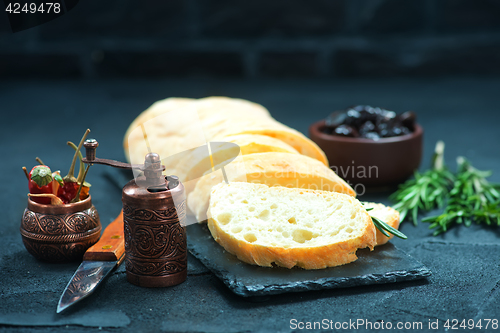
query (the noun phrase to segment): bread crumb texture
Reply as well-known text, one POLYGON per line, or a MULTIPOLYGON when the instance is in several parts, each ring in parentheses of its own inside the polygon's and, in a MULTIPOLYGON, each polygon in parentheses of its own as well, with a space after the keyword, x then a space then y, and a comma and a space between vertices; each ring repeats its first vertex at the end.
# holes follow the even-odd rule
POLYGON ((234 182, 228 184, 222 183, 217 185, 212 189, 209 208, 209 227, 214 239, 230 252, 237 255, 239 259, 248 263, 264 266, 281 266, 290 268, 296 266, 308 269, 316 269, 341 265, 357 259, 355 253, 358 248, 373 247, 375 243, 375 230, 370 217, 357 199, 346 194, 315 190, 307 190, 277 186, 271 187, 261 184, 242 183, 234 182))

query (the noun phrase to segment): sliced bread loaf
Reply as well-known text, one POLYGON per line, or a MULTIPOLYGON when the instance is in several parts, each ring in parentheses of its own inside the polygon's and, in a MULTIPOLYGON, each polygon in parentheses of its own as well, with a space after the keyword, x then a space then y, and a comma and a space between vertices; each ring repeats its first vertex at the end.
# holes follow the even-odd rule
MULTIPOLYGON (((362 202, 365 209, 373 208, 368 211, 369 214, 379 219, 394 228, 398 229, 400 222, 400 216, 399 212, 391 207, 379 203, 367 202, 362 202)), ((377 242, 377 246, 382 245, 388 242, 388 241, 395 236, 389 233, 390 237, 383 235, 377 228, 376 234, 377 242)))
POLYGON ((376 243, 376 231, 370 217, 359 201, 353 197, 345 194, 326 191, 289 188, 279 186, 271 187, 265 185, 239 182, 217 184, 211 191, 208 226, 214 239, 228 251, 246 263, 269 267, 274 265, 290 268, 296 266, 308 269, 319 269, 346 264, 356 260, 356 249, 370 247, 372 250, 376 243))
POLYGON ((200 99, 170 98, 157 102, 144 111, 131 123, 125 135, 123 144, 128 162, 140 163, 149 150, 144 138, 144 132, 146 132, 150 147, 163 158, 201 145, 207 141, 214 141, 223 142, 225 137, 243 134, 253 134, 269 136, 285 143, 300 153, 318 160, 325 165, 329 165, 325 154, 315 143, 298 131, 276 121, 265 107, 249 101, 224 97, 210 97, 200 99))

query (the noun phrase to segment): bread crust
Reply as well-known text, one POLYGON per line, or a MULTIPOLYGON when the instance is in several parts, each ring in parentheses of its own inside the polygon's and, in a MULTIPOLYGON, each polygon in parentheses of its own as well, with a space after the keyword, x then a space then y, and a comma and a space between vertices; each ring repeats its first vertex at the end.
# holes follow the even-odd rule
POLYGON ((309 248, 296 248, 268 247, 261 245, 255 245, 243 240, 237 239, 221 230, 221 229, 214 219, 210 218, 208 222, 209 229, 214 239, 230 253, 236 255, 238 259, 249 264, 267 267, 277 266, 291 268, 295 266, 310 270, 313 269, 321 269, 338 266, 350 263, 358 259, 356 253, 357 249, 372 247, 375 240, 375 235, 371 235, 368 229, 363 237, 350 241, 345 241, 341 243, 309 248))
MULTIPOLYGON (((238 259, 249 264, 267 267, 277 266, 291 268, 296 266, 306 269, 320 269, 342 265, 355 261, 357 259, 356 250, 367 247, 373 250, 376 243, 376 231, 370 217, 360 204, 356 199, 345 194, 321 191, 283 188, 272 188, 276 190, 317 193, 330 196, 337 200, 347 200, 354 204, 359 205, 360 221, 363 225, 363 233, 351 239, 332 244, 310 247, 299 246, 295 247, 266 246, 249 242, 243 239, 239 239, 224 231, 219 222, 213 215, 210 208, 209 213, 208 227, 214 239, 229 252, 237 256, 238 259)), ((214 204, 211 202, 210 207, 214 204)))

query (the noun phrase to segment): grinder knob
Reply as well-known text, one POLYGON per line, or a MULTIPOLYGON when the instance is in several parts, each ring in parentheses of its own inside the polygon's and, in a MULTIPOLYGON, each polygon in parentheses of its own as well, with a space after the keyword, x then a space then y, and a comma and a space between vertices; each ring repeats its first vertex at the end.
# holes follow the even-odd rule
POLYGON ((179 177, 174 175, 171 175, 166 177, 168 182, 168 184, 167 186, 170 191, 179 185, 179 177))
POLYGON ((145 174, 147 184, 154 187, 159 186, 165 186, 165 179, 162 175, 163 169, 161 165, 161 161, 160 156, 156 153, 149 153, 145 155, 144 170, 144 176, 145 174))

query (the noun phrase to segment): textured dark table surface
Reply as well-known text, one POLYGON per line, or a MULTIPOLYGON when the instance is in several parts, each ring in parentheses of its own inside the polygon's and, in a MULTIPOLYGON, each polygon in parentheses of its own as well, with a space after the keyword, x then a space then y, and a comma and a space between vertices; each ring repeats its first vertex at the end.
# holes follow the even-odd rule
MULTIPOLYGON (((278 295, 247 299, 235 295, 199 262, 190 255, 188 281, 175 287, 160 289, 139 288, 126 282, 123 266, 107 279, 93 295, 65 313, 57 315, 55 311, 60 295, 79 264, 50 264, 37 261, 23 247, 19 231, 20 219, 26 204, 27 185, 21 166, 33 167, 36 155, 65 175, 72 156, 67 140, 78 141, 87 126, 100 143, 98 156, 123 160, 122 138, 130 122, 154 101, 171 96, 198 97, 217 95, 245 98, 262 104, 268 108, 276 119, 307 134, 309 124, 324 117, 332 111, 354 104, 370 104, 398 111, 415 110, 425 131, 423 169, 428 167, 435 142, 440 139, 446 142, 446 163, 455 170, 455 157, 462 155, 470 159, 477 168, 493 170, 492 181, 500 182, 499 79, 456 78, 452 79, 338 81, 313 82, 295 81, 257 81, 253 82, 200 80, 142 81, 0 81, 1 139, 2 210, 0 240, 0 332, 177 332, 244 332, 248 331, 281 332, 300 331, 293 323, 328 321, 346 323, 362 320, 376 325, 401 322, 409 327, 422 322, 422 331, 444 331, 444 322, 449 319, 484 321, 479 332, 494 331, 492 325, 485 331, 485 319, 500 320, 500 229, 477 226, 454 228, 444 235, 433 238, 426 224, 404 223, 401 228, 409 240, 394 239, 394 244, 431 269, 432 275, 427 279, 409 282, 278 295), (429 322, 437 322, 439 330, 429 329, 429 322)), ((93 200, 105 227, 121 209, 121 188, 127 180, 123 173, 108 167, 96 166, 89 173, 93 200)), ((388 203, 389 192, 363 194, 362 199, 388 203)), ((369 331, 366 325, 361 325, 352 331, 369 331)))

